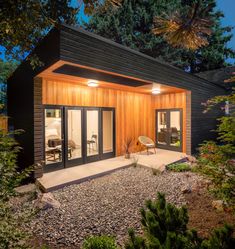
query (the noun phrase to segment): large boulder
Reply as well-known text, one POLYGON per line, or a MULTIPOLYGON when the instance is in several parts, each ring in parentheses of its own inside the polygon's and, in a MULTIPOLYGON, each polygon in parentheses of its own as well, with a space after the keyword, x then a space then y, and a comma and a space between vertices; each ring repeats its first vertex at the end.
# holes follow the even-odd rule
POLYGON ((60 202, 55 199, 52 193, 45 193, 40 196, 39 197, 35 202, 35 204, 34 202, 35 207, 40 209, 45 210, 49 208, 60 208, 60 202))

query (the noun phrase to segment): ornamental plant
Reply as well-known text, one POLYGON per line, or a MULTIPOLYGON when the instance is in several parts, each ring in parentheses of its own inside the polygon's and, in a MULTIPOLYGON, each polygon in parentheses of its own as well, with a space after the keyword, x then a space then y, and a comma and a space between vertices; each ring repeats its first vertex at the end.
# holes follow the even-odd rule
POLYGON ((216 197, 221 199, 228 203, 234 210, 235 206, 235 141, 235 109, 233 109, 235 105, 235 94, 234 89, 231 94, 227 96, 218 96, 210 100, 205 104, 208 111, 216 105, 227 102, 230 106, 230 113, 218 119, 218 126, 216 131, 218 135, 217 137, 217 141, 207 141, 202 144, 199 149, 199 154, 197 171, 201 173, 210 179, 212 184, 210 190, 214 193, 216 197))
POLYGON ((104 236, 92 236, 86 239, 83 244, 82 249, 118 249, 118 247, 116 243, 114 238, 108 236, 102 235, 104 236))
POLYGON ((9 133, 0 129, 0 248, 5 249, 11 248, 15 248, 22 249, 29 248, 27 244, 28 235, 22 231, 21 227, 24 222, 28 219, 29 215, 26 211, 18 212, 15 211, 15 207, 10 204, 9 201, 10 198, 16 195, 15 190, 14 190, 22 181, 24 179, 30 175, 31 167, 21 172, 18 171, 17 164, 17 155, 20 149, 18 145, 13 136, 20 133, 22 131, 17 131, 9 133))
POLYGON ((156 201, 148 200, 146 203, 145 208, 141 209, 142 223, 144 231, 144 236, 137 236, 132 228, 129 232, 129 239, 125 246, 126 249, 197 249, 227 249, 235 247, 235 239, 233 236, 233 227, 226 225, 220 229, 216 229, 208 239, 199 238, 195 230, 189 230, 187 226, 189 218, 186 207, 178 208, 171 204, 166 202, 164 194, 158 193, 158 197, 156 201))

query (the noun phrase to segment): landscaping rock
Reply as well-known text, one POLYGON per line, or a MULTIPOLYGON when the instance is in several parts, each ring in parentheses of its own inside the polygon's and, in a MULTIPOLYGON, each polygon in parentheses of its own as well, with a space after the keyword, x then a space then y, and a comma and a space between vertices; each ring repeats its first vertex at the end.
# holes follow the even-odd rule
POLYGON ((165 193, 167 201, 179 206, 186 205, 185 195, 180 190, 191 186, 188 182, 198 182, 201 177, 193 173, 187 173, 187 177, 182 173, 178 173, 165 171, 160 174, 154 175, 151 169, 140 167, 131 167, 120 170, 108 175, 75 185, 72 185, 53 192, 54 198, 60 202, 60 208, 48 208, 40 211, 34 219, 28 224, 28 229, 37 235, 41 236, 52 248, 64 249, 65 248, 71 249, 80 248, 84 240, 87 236, 104 234, 115 236, 119 245, 123 246, 125 241, 128 237, 128 228, 134 228, 138 234, 142 232, 140 209, 144 204, 147 199, 156 199, 157 191, 165 193))
POLYGON ((55 199, 52 193, 45 193, 40 196, 39 197, 35 202, 35 207, 40 209, 45 210, 51 208, 60 208, 60 202, 55 199))
POLYGON ((218 210, 219 211, 223 211, 225 206, 224 202, 221 200, 215 200, 213 201, 212 202, 212 207, 218 210))
POLYGON ((193 164, 197 162, 197 159, 194 157, 189 155, 188 157, 187 155, 187 160, 191 163, 193 164))
POLYGON ((36 191, 36 187, 35 184, 29 184, 27 185, 23 185, 16 188, 15 189, 16 192, 20 194, 26 194, 31 193, 36 191))
POLYGON ((184 194, 189 193, 191 193, 192 190, 191 189, 189 186, 183 186, 185 187, 181 188, 181 192, 184 194))

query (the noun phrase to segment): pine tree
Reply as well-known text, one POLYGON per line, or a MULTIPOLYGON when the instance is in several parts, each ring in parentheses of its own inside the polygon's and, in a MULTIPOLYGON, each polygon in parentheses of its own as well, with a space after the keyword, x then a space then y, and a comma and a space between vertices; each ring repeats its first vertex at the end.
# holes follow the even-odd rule
MULTIPOLYGON (((156 58, 163 60, 183 69, 190 68, 191 72, 196 72, 214 69, 222 67, 226 65, 226 58, 235 57, 235 51, 227 47, 227 42, 231 40, 231 27, 222 27, 221 24, 222 13, 213 8, 210 14, 213 21, 212 30, 212 34, 209 40, 209 45, 194 51, 184 49, 174 48, 165 41, 162 35, 156 35, 153 33, 154 23, 154 17, 159 16, 170 15, 176 11, 183 12, 192 5, 193 1, 183 0, 163 0, 159 1, 153 0, 123 0, 121 6, 117 7, 111 5, 99 7, 91 17, 88 24, 85 24, 85 28, 109 39, 132 48, 156 58)), ((215 5, 216 5, 216 0, 208 0, 215 5)))
POLYGON ((128 244, 126 245, 126 249, 151 248, 162 248, 180 249, 189 248, 193 249, 199 248, 200 240, 197 235, 196 231, 191 230, 187 230, 188 216, 186 207, 178 208, 171 204, 166 202, 164 194, 158 193, 158 198, 156 201, 148 200, 146 203, 146 209, 141 209, 142 223, 144 229, 145 235, 145 239, 140 237, 136 236, 133 230, 129 230, 129 235, 130 239, 128 244))
POLYGON ((189 230, 187 226, 189 218, 185 207, 178 208, 171 204, 166 202, 164 194, 158 193, 158 197, 156 201, 148 200, 146 203, 146 209, 141 209, 142 223, 144 231, 144 236, 137 236, 133 230, 129 230, 129 240, 124 247, 127 249, 216 249, 225 249, 234 248, 235 244, 235 240, 233 236, 233 230, 231 226, 226 225, 223 227, 214 231, 212 235, 208 240, 199 238, 195 230, 189 230))

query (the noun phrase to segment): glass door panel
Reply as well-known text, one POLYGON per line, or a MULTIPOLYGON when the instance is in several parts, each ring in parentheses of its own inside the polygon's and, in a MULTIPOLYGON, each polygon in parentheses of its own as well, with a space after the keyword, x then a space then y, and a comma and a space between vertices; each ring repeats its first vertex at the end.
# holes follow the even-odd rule
POLYGON ((103 153, 109 153, 113 152, 113 111, 109 111, 103 110, 102 113, 103 137, 103 153))
POLYGON ((157 117, 156 124, 157 125, 156 129, 157 135, 156 133, 157 143, 158 147, 160 148, 172 150, 182 151, 182 110, 180 109, 167 109, 165 110, 157 110, 156 113, 156 119, 157 117))
POLYGON ((62 116, 62 109, 58 108, 46 108, 44 112, 45 119, 44 120, 45 124, 44 122, 45 130, 44 128, 45 140, 45 159, 46 169, 48 165, 53 166, 55 166, 59 164, 62 164, 63 158, 63 147, 62 116))
POLYGON ((167 112, 165 111, 158 111, 157 114, 157 142, 158 144, 167 145, 167 112))
POLYGON ((180 111, 171 111, 170 114, 170 144, 171 146, 180 147, 181 145, 181 124, 180 111))
POLYGON ((99 110, 86 110, 86 140, 87 147, 86 149, 87 153, 87 157, 98 155, 99 155, 99 110))
POLYGON ((67 112, 67 158, 68 160, 72 160, 77 159, 82 157, 82 111, 78 109, 68 109, 67 112))

